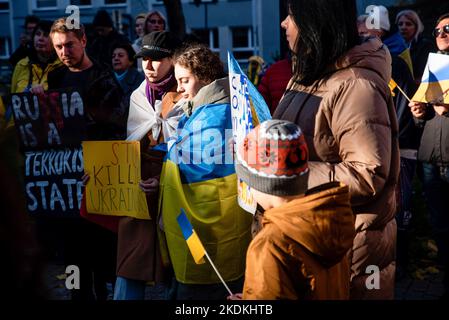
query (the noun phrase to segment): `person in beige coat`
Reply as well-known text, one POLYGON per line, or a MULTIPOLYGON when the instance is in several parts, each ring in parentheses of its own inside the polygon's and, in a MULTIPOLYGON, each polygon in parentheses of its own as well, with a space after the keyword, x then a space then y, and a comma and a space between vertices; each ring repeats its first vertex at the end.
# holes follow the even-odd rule
POLYGON ((273 118, 288 120, 298 124, 304 133, 310 153, 309 162, 310 173, 308 189, 330 181, 339 181, 348 186, 352 208, 356 216, 355 223, 356 234, 350 254, 351 264, 351 299, 394 299, 396 228, 395 216, 396 208, 396 190, 399 172, 398 126, 393 102, 388 85, 391 75, 391 57, 388 51, 378 39, 369 39, 363 42, 357 34, 355 1, 315 1, 299 0, 288 2, 289 16, 280 24, 285 30, 290 47, 297 59, 292 78, 273 118), (325 15, 326 19, 315 19, 325 15))

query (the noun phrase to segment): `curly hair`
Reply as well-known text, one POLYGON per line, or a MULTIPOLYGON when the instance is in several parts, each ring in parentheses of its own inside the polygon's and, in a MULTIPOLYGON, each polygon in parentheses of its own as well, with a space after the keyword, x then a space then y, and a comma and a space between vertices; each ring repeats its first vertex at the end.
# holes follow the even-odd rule
POLYGON ((175 52, 174 57, 174 64, 178 64, 192 72, 199 80, 208 84, 215 80, 225 76, 223 64, 218 55, 213 52, 206 46, 202 44, 192 44, 183 48, 182 48, 175 52))

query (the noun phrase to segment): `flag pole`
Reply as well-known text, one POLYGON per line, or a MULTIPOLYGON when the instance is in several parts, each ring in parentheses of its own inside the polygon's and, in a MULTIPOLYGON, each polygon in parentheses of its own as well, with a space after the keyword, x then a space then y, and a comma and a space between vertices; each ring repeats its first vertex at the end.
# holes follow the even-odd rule
POLYGON ((204 251, 205 255, 213 268, 219 278, 227 290, 230 295, 232 296, 233 294, 227 285, 217 269, 212 261, 209 256, 206 250, 204 251))
POLYGON ((404 96, 410 103, 411 101, 411 100, 407 95, 402 89, 399 85, 396 84, 396 85, 398 89, 404 96))

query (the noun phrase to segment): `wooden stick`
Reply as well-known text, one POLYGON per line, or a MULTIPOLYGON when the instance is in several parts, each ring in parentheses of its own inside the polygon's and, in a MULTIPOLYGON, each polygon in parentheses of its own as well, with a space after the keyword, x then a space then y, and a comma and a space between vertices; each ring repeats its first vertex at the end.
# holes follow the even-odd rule
POLYGON ((227 285, 217 269, 212 261, 206 251, 205 250, 205 255, 213 268, 219 278, 227 290, 230 295, 232 296, 233 294, 227 285))
POLYGON ((398 86, 396 82, 396 86, 398 89, 410 103, 411 101, 411 100, 407 95, 401 88, 399 85, 398 86))

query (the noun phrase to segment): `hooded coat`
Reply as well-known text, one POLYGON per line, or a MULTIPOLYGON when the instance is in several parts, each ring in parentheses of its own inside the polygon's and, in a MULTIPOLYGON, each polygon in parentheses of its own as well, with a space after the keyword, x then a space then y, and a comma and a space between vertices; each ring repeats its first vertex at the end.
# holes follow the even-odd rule
POLYGON ((247 253, 247 263, 243 295, 244 299, 270 300, 275 299, 349 299, 350 274, 347 253, 351 248, 355 233, 354 226, 354 218, 349 199, 348 187, 336 182, 320 186, 306 193, 306 196, 287 203, 279 207, 266 211, 262 219, 263 228, 251 243, 247 253))
POLYGON ((396 190, 399 173, 398 125, 394 105, 388 85, 391 78, 391 57, 387 49, 379 39, 371 38, 349 50, 333 67, 329 76, 312 86, 307 87, 291 82, 273 117, 294 122, 300 126, 305 136, 309 151, 309 188, 334 180, 342 182, 349 187, 352 209, 356 215, 355 226, 357 232, 351 254, 351 299, 394 299, 394 290, 396 227, 395 217, 396 209, 396 190), (378 269, 379 289, 368 290, 365 282, 371 275, 369 266, 374 266, 378 269))

